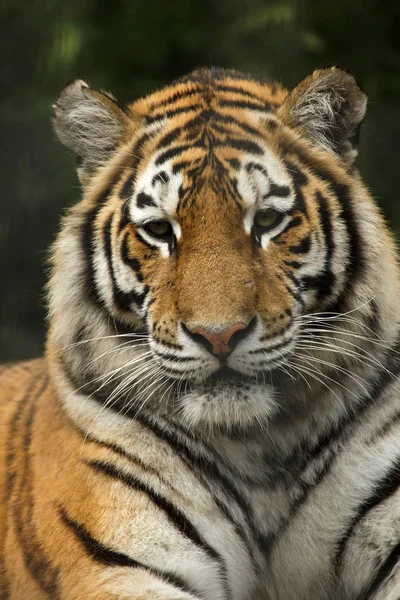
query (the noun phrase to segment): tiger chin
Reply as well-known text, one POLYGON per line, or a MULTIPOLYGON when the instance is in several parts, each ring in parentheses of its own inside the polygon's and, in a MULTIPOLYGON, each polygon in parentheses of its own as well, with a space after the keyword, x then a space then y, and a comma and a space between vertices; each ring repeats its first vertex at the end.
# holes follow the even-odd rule
POLYGON ((93 89, 79 79, 63 89, 53 108, 53 127, 60 142, 76 156, 82 198, 66 212, 50 255, 48 336, 44 358, 0 370, 0 598, 9 600, 394 600, 400 597, 399 387, 400 361, 400 279, 397 253, 391 234, 357 170, 358 141, 368 99, 358 83, 348 71, 332 67, 317 70, 290 91, 279 84, 220 69, 200 69, 124 107, 110 93, 93 89))

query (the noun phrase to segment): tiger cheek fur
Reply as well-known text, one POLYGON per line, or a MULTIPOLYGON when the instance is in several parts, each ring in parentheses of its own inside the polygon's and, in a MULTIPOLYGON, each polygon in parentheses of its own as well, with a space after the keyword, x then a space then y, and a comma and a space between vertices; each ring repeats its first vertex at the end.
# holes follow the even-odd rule
POLYGON ((51 253, 51 274, 48 286, 49 328, 45 358, 0 370, 0 600, 390 600, 400 598, 399 464, 400 281, 395 244, 355 167, 359 130, 366 110, 366 97, 352 75, 339 68, 324 68, 313 73, 292 90, 231 71, 205 68, 123 108, 112 95, 77 81, 63 89, 54 107, 54 127, 60 141, 77 156, 83 199, 66 214, 51 253))

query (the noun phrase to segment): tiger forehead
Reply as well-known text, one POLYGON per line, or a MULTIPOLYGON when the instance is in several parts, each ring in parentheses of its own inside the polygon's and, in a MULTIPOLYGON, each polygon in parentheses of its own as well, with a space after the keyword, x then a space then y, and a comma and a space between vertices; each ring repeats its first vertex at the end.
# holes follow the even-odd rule
POLYGON ((288 95, 288 91, 276 82, 263 81, 254 79, 233 71, 217 69, 200 69, 162 89, 133 103, 129 108, 136 114, 146 118, 147 122, 152 122, 160 118, 175 116, 191 109, 236 110, 245 109, 264 111, 272 111, 282 104, 288 95))
POLYGON ((275 203, 274 208, 285 210, 288 202, 293 196, 292 183, 287 171, 271 151, 265 148, 262 155, 256 158, 248 154, 232 156, 222 160, 208 154, 202 157, 195 151, 189 150, 181 155, 179 159, 172 159, 159 164, 156 155, 138 179, 132 199, 132 215, 140 219, 148 215, 152 217, 174 216, 189 206, 201 206, 208 201, 234 205, 246 209, 257 203, 261 208, 269 202, 275 203), (155 215, 153 211, 161 211, 155 215))
POLYGON ((245 207, 264 200, 271 196, 287 199, 291 194, 291 180, 278 155, 268 146, 267 139, 255 131, 250 133, 236 126, 235 122, 228 127, 222 126, 223 120, 202 114, 200 121, 195 117, 161 130, 137 177, 133 192, 132 211, 139 219, 147 217, 162 218, 168 215, 174 216, 181 209, 189 204, 192 206, 208 196, 199 192, 207 188, 220 200, 245 207), (151 214, 156 209, 163 212, 157 215, 151 214))

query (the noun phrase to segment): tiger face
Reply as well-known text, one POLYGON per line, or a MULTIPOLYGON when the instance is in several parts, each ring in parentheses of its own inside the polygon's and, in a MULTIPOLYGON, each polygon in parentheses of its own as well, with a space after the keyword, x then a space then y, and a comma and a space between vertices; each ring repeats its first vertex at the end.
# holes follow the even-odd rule
MULTIPOLYGON (((60 140, 76 153, 85 196, 68 217, 54 256, 57 270, 69 263, 69 276, 53 275, 58 284, 51 284, 54 320, 63 318, 65 326, 54 326, 56 343, 71 341, 71 332, 107 338, 117 331, 121 337, 113 339, 112 366, 117 372, 113 381, 123 391, 125 407, 144 403, 143 364, 150 361, 159 384, 157 411, 166 403, 188 425, 247 426, 256 420, 265 421, 280 408, 273 380, 295 353, 303 315, 313 312, 340 310, 351 278, 357 247, 351 196, 355 183, 353 165, 357 133, 365 111, 365 96, 349 73, 335 68, 315 72, 290 93, 276 84, 263 83, 229 71, 202 70, 122 110, 111 95, 95 91, 79 80, 64 90, 55 106, 55 127, 60 140), (59 303, 66 286, 73 290, 75 314, 66 322, 59 303), (132 366, 143 355, 137 378, 132 366), (142 336, 141 341, 129 340, 135 333, 142 336)), ((103 366, 102 347, 92 344, 88 351, 65 359, 70 372, 88 362, 87 379, 97 372, 92 365, 103 366)), ((106 385, 107 394, 118 396, 106 385)))

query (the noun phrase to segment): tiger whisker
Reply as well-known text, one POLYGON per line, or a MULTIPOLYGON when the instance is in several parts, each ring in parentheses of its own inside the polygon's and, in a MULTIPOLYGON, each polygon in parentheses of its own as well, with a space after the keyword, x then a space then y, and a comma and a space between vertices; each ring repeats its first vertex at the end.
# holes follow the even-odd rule
POLYGON ((392 377, 395 378, 394 374, 369 352, 355 344, 348 341, 333 337, 328 339, 324 337, 323 340, 313 338, 311 342, 308 337, 304 338, 300 335, 299 337, 300 343, 297 347, 305 347, 304 340, 308 341, 308 348, 315 350, 324 350, 328 352, 343 354, 364 364, 365 362, 383 369, 392 377), (359 352, 346 348, 342 348, 332 344, 327 340, 330 339, 350 345, 359 350, 359 352))
POLYGON ((330 367, 346 375, 354 381, 359 384, 361 388, 366 394, 368 396, 370 395, 368 391, 361 382, 367 383, 365 379, 353 373, 347 369, 331 362, 320 359, 321 358, 311 356, 310 352, 306 351, 306 355, 303 357, 312 362, 330 367))

